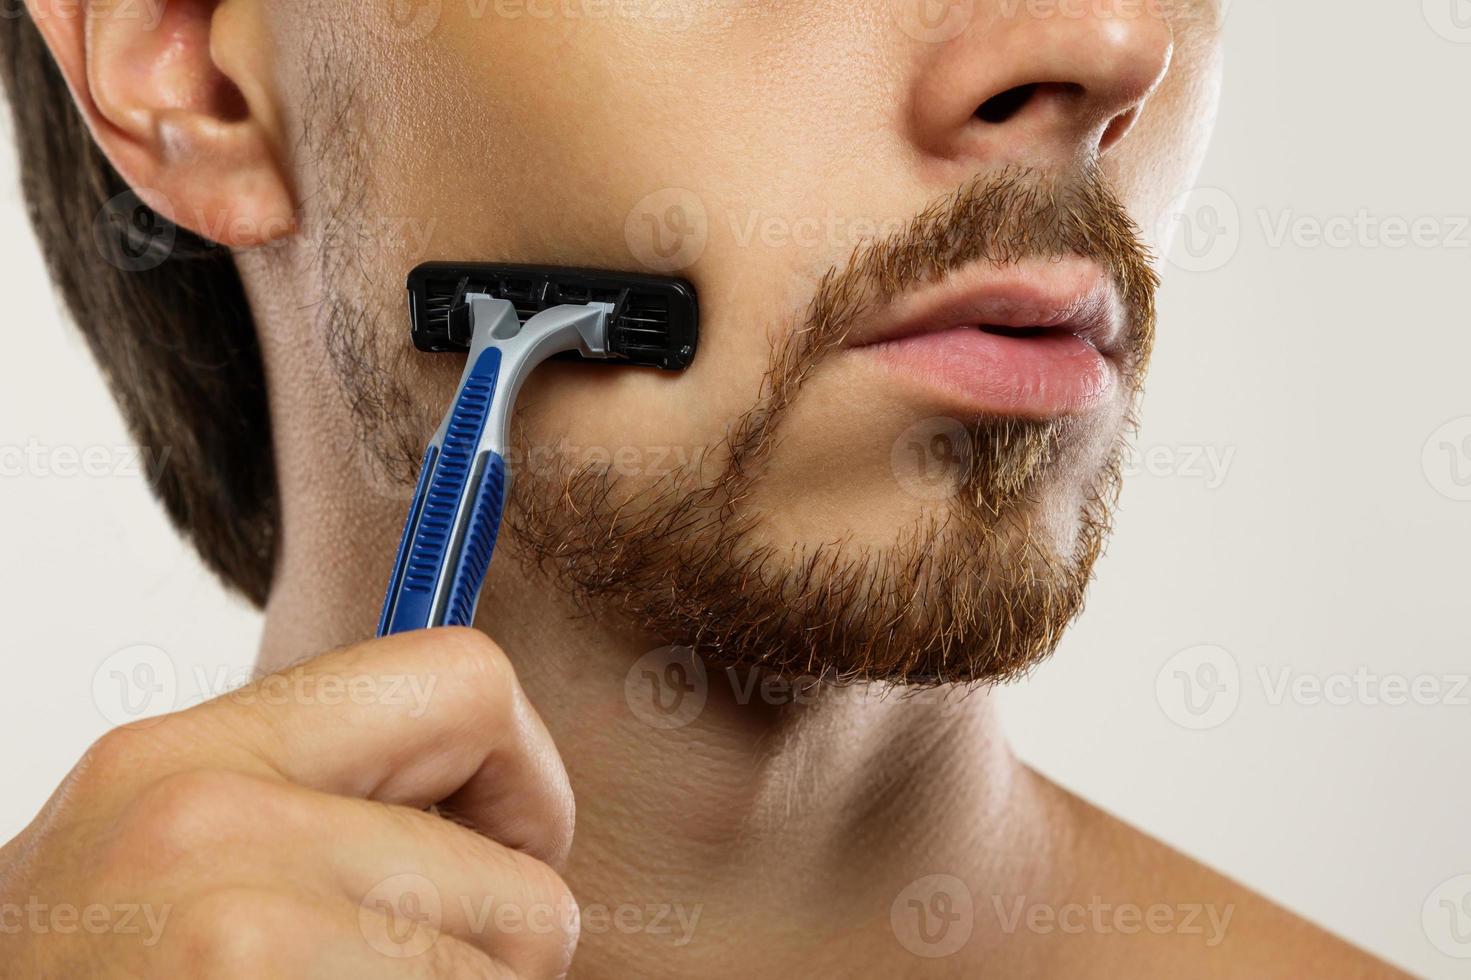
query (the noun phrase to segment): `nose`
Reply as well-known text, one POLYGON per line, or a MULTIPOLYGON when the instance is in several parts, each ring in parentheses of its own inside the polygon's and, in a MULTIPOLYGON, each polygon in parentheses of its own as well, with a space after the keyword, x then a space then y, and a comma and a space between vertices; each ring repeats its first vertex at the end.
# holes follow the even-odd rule
POLYGON ((1058 166, 1093 160, 1109 152, 1125 137, 1167 70, 1173 51, 1173 31, 1159 4, 1092 0, 976 0, 972 22, 957 37, 930 47, 914 85, 911 113, 916 144, 928 155, 952 161, 1058 166))

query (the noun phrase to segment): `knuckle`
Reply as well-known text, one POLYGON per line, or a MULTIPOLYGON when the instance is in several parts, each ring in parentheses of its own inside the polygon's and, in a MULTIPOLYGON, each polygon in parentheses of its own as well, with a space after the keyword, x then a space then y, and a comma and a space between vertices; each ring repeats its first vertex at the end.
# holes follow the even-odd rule
POLYGON ((108 731, 89 747, 74 771, 74 777, 78 784, 90 788, 96 788, 117 784, 130 777, 134 778, 155 760, 159 750, 155 731, 136 728, 123 727, 108 731))
POLYGON ((72 792, 130 794, 157 774, 176 767, 197 752, 201 741, 207 734, 191 711, 149 719, 147 726, 124 726, 107 731, 89 747, 69 776, 68 787, 72 792))
POLYGON ((437 679, 441 688, 456 691, 484 702, 484 707, 504 716, 514 702, 519 686, 515 671, 509 659, 500 646, 479 631, 466 628, 456 628, 436 631, 434 661, 430 670, 440 675, 437 679))
POLYGON ((143 790, 126 809, 119 824, 118 846, 126 854, 141 852, 151 861, 162 862, 172 855, 189 855, 206 842, 223 837, 245 812, 246 778, 232 773, 199 769, 170 774, 156 781, 143 790))
POLYGON ((288 897, 254 889, 229 889, 207 895, 187 909, 182 924, 182 951, 188 976, 201 978, 248 977, 272 976, 281 968, 283 941, 301 924, 302 910, 288 897))
POLYGON ((502 649, 485 634, 472 628, 456 627, 437 631, 428 640, 433 643, 442 669, 460 671, 466 673, 511 674, 510 665, 502 649))

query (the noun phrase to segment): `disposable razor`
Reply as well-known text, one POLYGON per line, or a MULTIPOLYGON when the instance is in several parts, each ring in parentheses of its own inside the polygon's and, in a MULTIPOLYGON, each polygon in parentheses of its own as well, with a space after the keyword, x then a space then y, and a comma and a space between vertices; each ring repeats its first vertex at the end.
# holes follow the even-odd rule
POLYGON ((692 363, 698 345, 698 304, 693 287, 682 279, 612 272, 519 265, 428 263, 413 270, 407 284, 414 346, 424 352, 468 352, 468 360, 449 409, 426 450, 378 626, 378 636, 438 626, 470 626, 493 552, 512 476, 506 461, 510 447, 512 410, 524 380, 537 365, 558 354, 608 364, 681 371, 692 363))

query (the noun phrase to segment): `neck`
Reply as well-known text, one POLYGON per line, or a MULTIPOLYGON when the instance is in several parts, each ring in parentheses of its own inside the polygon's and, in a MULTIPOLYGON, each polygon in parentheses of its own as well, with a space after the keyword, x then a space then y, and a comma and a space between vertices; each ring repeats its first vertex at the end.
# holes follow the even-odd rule
MULTIPOLYGON (((494 564, 477 623, 506 650, 562 753, 578 803, 577 836, 567 878, 583 906, 585 931, 576 973, 582 977, 654 976, 677 955, 680 975, 796 975, 840 968, 845 957, 909 956, 895 941, 888 917, 892 904, 912 881, 939 870, 967 881, 1016 881, 1041 870, 1021 867, 1009 837, 1038 803, 1031 775, 1014 761, 999 732, 991 695, 940 690, 902 694, 873 685, 815 690, 748 673, 710 669, 701 677, 690 659, 648 652, 659 644, 622 635, 589 616, 578 616, 516 565, 505 547, 494 564), (790 938, 790 945, 739 942, 752 935, 790 938)), ((267 618, 261 665, 268 670, 370 634, 396 535, 393 516, 385 513, 376 536, 348 509, 317 504, 287 507, 287 546, 267 618), (293 516, 314 525, 296 529, 293 516)))
POLYGON ((700 668, 687 654, 651 652, 658 644, 610 636, 591 619, 571 620, 555 613, 517 621, 509 610, 534 608, 535 592, 507 568, 486 608, 486 627, 506 644, 561 750, 578 799, 578 831, 569 878, 588 912, 605 914, 601 932, 590 930, 578 964, 581 976, 656 976, 678 956, 681 976, 828 975, 808 960, 815 950, 842 950, 832 939, 846 938, 848 954, 860 953, 854 924, 878 925, 882 950, 894 945, 886 917, 896 895, 925 868, 973 869, 987 861, 987 816, 1010 804, 1016 766, 996 730, 994 710, 986 695, 897 697, 870 686, 814 691, 744 672, 700 668), (618 909, 639 910, 645 930, 626 935, 616 926, 618 909), (665 909, 667 932, 653 933, 651 918, 665 909), (763 936, 759 947, 738 939, 763 936))

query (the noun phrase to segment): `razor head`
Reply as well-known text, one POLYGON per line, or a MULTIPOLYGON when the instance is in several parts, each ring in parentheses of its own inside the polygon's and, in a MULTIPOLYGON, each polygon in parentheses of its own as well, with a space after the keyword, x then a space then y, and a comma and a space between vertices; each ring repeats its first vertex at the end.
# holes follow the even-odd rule
POLYGON ((466 294, 482 294, 511 301, 522 324, 543 310, 566 304, 606 303, 614 306, 608 328, 608 350, 614 361, 681 371, 692 363, 698 344, 698 303, 694 287, 684 279, 640 274, 534 265, 434 262, 421 264, 410 273, 407 283, 415 348, 427 352, 467 352, 472 339, 466 294))

